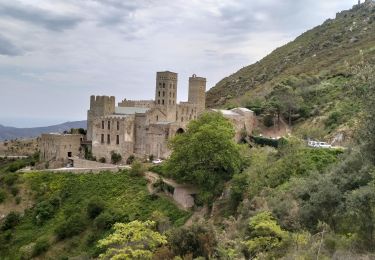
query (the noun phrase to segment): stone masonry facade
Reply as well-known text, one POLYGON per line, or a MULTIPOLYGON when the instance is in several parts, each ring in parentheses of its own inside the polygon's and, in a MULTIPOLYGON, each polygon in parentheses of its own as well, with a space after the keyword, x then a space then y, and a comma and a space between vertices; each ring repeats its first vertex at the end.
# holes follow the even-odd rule
MULTIPOLYGON (((188 123, 192 120, 197 118, 205 109, 206 78, 194 76, 189 78, 188 101, 177 103, 178 79, 178 74, 170 71, 165 71, 156 73, 155 97, 154 100, 143 100, 137 101, 124 99, 116 105, 114 96, 91 96, 90 103, 90 108, 87 114, 87 140, 92 142, 92 153, 97 159, 104 158, 109 162, 112 152, 119 153, 125 161, 132 154, 138 157, 147 157, 152 155, 156 158, 167 158, 170 154, 168 147, 168 140, 177 134, 185 132, 188 123)), ((253 112, 244 108, 229 110, 219 110, 234 124, 236 131, 236 139, 238 139, 241 131, 245 131, 250 134, 254 127, 255 123, 255 117, 253 112)))
MULTIPOLYGON (((206 79, 195 75, 189 77, 188 101, 177 103, 178 79, 178 74, 170 71, 156 72, 156 80, 154 100, 123 100, 116 105, 114 96, 90 96, 90 107, 87 113, 87 134, 85 140, 81 135, 53 134, 43 134, 40 141, 41 149, 41 158, 45 161, 65 161, 70 157, 82 157, 87 146, 91 146, 92 155, 98 159, 105 158, 106 162, 111 162, 111 154, 115 152, 121 155, 124 162, 131 155, 141 158, 146 158, 152 155, 156 158, 167 158, 171 152, 168 146, 168 141, 177 134, 184 133, 189 122, 195 119, 206 110, 205 105, 206 79)), ((254 130, 256 120, 253 112, 245 108, 237 108, 230 110, 208 110, 211 111, 220 112, 233 123, 236 131, 236 139, 238 142, 245 131, 249 135, 254 130)))

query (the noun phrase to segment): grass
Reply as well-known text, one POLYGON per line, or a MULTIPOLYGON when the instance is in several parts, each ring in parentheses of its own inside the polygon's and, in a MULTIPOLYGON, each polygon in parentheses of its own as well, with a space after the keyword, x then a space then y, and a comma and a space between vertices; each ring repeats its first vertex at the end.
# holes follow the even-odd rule
POLYGON ((37 225, 35 219, 35 208, 26 211, 19 225, 9 235, 9 231, 0 234, 0 251, 1 259, 19 259, 21 255, 20 248, 35 242, 37 238, 45 238, 50 240, 52 245, 46 255, 52 259, 56 259, 58 255, 70 256, 93 256, 97 255, 96 241, 106 235, 110 231, 97 229, 94 225, 94 221, 87 218, 86 209, 89 200, 93 197, 98 197, 105 202, 105 210, 111 212, 124 222, 136 219, 143 220, 149 219, 154 211, 159 211, 168 216, 173 225, 182 225, 191 214, 181 210, 165 198, 150 196, 146 188, 146 181, 141 177, 130 177, 125 170, 119 173, 104 172, 99 174, 45 173, 37 172, 27 173, 20 175, 20 181, 25 182, 34 195, 36 203, 43 201, 49 201, 57 197, 61 204, 52 217, 41 225, 37 225), (58 225, 73 214, 79 214, 84 217, 86 228, 81 234, 61 241, 56 241, 55 230, 58 225))

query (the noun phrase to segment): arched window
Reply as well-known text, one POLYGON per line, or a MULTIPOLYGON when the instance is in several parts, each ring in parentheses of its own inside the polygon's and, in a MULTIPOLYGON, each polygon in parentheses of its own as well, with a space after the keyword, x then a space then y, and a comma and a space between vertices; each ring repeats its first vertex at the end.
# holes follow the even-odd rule
POLYGON ((157 114, 156 119, 157 122, 159 118, 157 114))
POLYGON ((165 83, 163 83, 163 88, 165 88, 165 83))
POLYGON ((160 92, 159 90, 158 95, 160 98, 160 92))
POLYGON ((163 106, 165 102, 164 103, 164 98, 162 101, 163 106))
POLYGON ((165 91, 163 91, 163 97, 165 97, 165 91))

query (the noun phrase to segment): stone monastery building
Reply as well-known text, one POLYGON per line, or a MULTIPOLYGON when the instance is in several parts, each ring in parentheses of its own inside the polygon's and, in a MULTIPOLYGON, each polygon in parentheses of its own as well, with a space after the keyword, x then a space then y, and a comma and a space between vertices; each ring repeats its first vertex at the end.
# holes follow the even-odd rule
MULTIPOLYGON (((92 153, 97 159, 105 158, 107 162, 111 162, 111 152, 120 153, 124 161, 130 156, 145 157, 152 155, 156 158, 164 158, 169 157, 168 140, 177 134, 185 132, 188 123, 199 116, 205 109, 206 78, 194 76, 189 78, 188 101, 177 103, 178 74, 170 71, 156 73, 155 100, 141 100, 137 101, 124 99, 116 105, 114 96, 91 96, 89 109, 87 115, 87 134, 85 144, 91 144, 92 153)), ((210 110, 219 111, 233 123, 236 130, 236 139, 239 140, 242 132, 252 133, 255 123, 255 117, 253 111, 243 108, 238 108, 230 110, 210 110)), ((82 156, 81 150, 74 149, 74 151, 68 151, 65 158, 73 156, 82 156)), ((54 143, 50 139, 57 136, 46 136, 44 138, 50 143, 54 143)), ((51 151, 42 151, 42 154, 47 153, 51 159, 51 151)), ((55 159, 65 159, 59 154, 55 159)))

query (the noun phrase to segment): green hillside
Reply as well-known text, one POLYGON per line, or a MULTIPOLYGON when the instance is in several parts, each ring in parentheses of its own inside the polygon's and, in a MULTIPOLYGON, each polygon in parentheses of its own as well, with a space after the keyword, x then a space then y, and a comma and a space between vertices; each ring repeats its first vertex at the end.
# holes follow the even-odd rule
POLYGON ((360 110, 358 106, 352 82, 352 77, 355 73, 355 67, 363 63, 375 63, 375 5, 373 1, 366 1, 366 3, 354 7, 350 10, 338 13, 335 19, 331 19, 301 35, 293 41, 277 49, 257 63, 250 65, 223 79, 207 92, 207 106, 212 107, 231 107, 240 105, 252 109, 262 116, 269 114, 267 106, 272 100, 280 100, 279 89, 288 89, 287 96, 294 96, 295 106, 291 115, 285 112, 283 116, 287 120, 291 117, 291 122, 295 125, 315 126, 324 129, 324 136, 337 131, 341 128, 348 129, 347 124, 352 124, 356 122, 350 122, 360 110))
POLYGON ((5 171, 0 174, 0 195, 3 199, 0 204, 8 213, 12 210, 20 213, 11 213, 2 221, 0 235, 0 259, 28 259, 39 256, 43 259, 66 259, 79 256, 85 258, 96 256, 100 253, 96 242, 110 233, 111 226, 116 222, 128 222, 134 220, 143 220, 152 219, 156 212, 167 217, 172 225, 181 226, 191 214, 178 209, 175 205, 166 198, 149 195, 146 186, 146 180, 141 177, 132 177, 125 171, 117 173, 104 172, 100 174, 93 174, 45 173, 37 172, 18 174, 5 171), (26 200, 29 205, 25 205, 25 211, 18 205, 23 205, 26 200))

